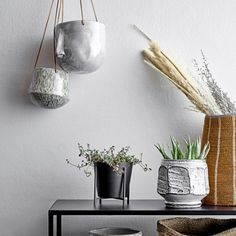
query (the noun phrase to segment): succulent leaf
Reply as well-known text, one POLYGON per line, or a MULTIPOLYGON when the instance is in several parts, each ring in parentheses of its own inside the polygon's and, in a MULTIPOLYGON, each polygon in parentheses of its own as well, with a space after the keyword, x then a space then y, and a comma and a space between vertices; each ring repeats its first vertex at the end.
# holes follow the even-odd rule
POLYGON ((203 146, 202 150, 201 147, 201 142, 199 137, 192 142, 189 136, 188 139, 184 139, 185 145, 185 149, 182 149, 178 141, 173 137, 171 137, 171 147, 168 149, 170 149, 171 157, 168 156, 163 145, 162 147, 160 144, 156 144, 155 146, 161 154, 162 155, 164 159, 183 160, 193 160, 204 159, 206 158, 208 154, 210 149, 210 145, 209 142, 203 146))

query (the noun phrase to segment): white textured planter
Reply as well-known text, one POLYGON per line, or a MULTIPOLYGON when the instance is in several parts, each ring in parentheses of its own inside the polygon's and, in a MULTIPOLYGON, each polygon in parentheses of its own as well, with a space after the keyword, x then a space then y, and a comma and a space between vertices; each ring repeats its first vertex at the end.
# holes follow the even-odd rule
POLYGON ((58 24, 55 28, 55 37, 57 62, 64 71, 71 72, 79 73, 81 74, 94 72, 96 70, 102 65, 105 54, 105 48, 106 38, 105 29, 105 25, 99 22, 93 21, 84 21, 84 25, 80 20, 74 21, 66 22, 58 24))
POLYGON ((193 208, 201 206, 201 201, 209 192, 208 168, 205 160, 162 160, 158 175, 158 183, 157 192, 165 199, 166 207, 179 208, 193 208))
POLYGON ((124 228, 104 228, 102 229, 97 229, 90 231, 89 235, 92 236, 142 236, 142 232, 136 230, 124 228))

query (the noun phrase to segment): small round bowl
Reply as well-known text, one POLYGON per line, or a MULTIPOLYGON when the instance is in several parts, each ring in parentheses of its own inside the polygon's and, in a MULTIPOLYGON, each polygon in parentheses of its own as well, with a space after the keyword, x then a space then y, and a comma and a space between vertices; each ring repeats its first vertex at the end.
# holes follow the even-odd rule
POLYGON ((139 232, 141 231, 125 228, 105 228, 101 229, 97 229, 90 231, 89 235, 92 236, 142 236, 142 232, 139 232))

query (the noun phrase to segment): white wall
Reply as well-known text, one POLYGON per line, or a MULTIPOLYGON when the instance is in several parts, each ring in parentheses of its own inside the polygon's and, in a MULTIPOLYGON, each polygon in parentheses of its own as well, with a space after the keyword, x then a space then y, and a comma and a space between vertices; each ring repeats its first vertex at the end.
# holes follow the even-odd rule
MULTIPOLYGON (((0 236, 47 236, 47 210, 56 198, 92 198, 92 178, 86 178, 83 173, 66 165, 65 158, 69 157, 75 161, 77 142, 90 143, 98 147, 131 145, 134 154, 144 153, 144 158, 154 168, 151 173, 145 174, 138 168, 134 169, 132 183, 132 198, 158 198, 156 191, 157 168, 160 162, 160 157, 152 145, 157 142, 166 143, 170 135, 180 138, 187 135, 196 136, 201 134, 203 115, 191 112, 185 109, 190 105, 182 94, 169 84, 166 80, 143 63, 139 52, 148 45, 145 39, 130 26, 135 23, 153 38, 181 64, 191 66, 193 58, 199 58, 200 49, 204 50, 209 60, 212 71, 220 85, 226 89, 232 98, 236 100, 235 90, 236 50, 236 19, 235 14, 236 4, 235 0, 200 0, 196 1, 182 0, 128 0, 103 0, 95 1, 99 18, 107 26, 107 54, 105 63, 99 71, 88 75, 72 75, 71 80, 71 102, 66 106, 57 110, 45 110, 32 106, 27 96, 27 90, 32 74, 33 66, 49 5, 49 0, 0 0, 0 43, 1 47, 0 70, 0 114, 1 134, 0 151, 1 160, 0 169, 0 236)), ((79 15, 78 0, 66 0, 66 20, 77 19, 79 15)), ((154 235, 156 218, 151 218, 141 223, 146 226, 145 235, 154 235)), ((46 50, 41 59, 41 65, 47 65, 50 61, 50 33, 47 37, 46 50)), ((139 219, 128 219, 130 227, 141 227, 139 219)), ((86 220, 87 228, 101 226, 103 219, 96 224, 86 220)), ((66 222, 65 231, 70 235, 70 223, 66 222)), ((121 224, 128 221, 116 219, 112 224, 121 224)), ((90 10, 86 3, 87 14, 91 18, 90 10)), ((80 228, 76 225, 73 236, 80 228)), ((81 231, 86 235, 85 227, 81 231)))

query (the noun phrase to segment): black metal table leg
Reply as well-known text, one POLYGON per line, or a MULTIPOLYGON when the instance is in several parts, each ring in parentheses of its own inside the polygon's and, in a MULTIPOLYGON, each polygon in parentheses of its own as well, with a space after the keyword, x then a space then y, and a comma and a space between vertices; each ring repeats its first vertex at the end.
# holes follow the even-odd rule
POLYGON ((94 206, 96 209, 96 205, 97 191, 97 167, 95 164, 94 169, 94 206))
POLYGON ((48 215, 48 236, 53 236, 53 215, 49 210, 48 215))
POLYGON ((127 203, 128 206, 130 202, 130 190, 128 190, 127 203))
POLYGON ((126 169, 124 166, 123 171, 123 175, 122 173, 123 177, 122 175, 123 183, 123 209, 125 207, 125 203, 126 193, 126 169))
POLYGON ((57 215, 57 236, 61 236, 62 234, 62 221, 61 223, 62 218, 61 220, 62 216, 61 215, 57 215))

